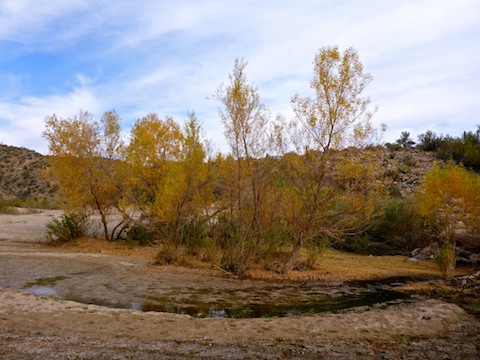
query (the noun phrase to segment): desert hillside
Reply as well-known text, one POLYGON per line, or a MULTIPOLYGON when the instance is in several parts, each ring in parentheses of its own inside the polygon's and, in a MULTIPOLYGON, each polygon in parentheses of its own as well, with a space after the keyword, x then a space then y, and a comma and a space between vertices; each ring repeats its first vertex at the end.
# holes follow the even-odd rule
POLYGON ((57 188, 52 181, 45 179, 45 171, 48 167, 48 158, 34 151, 25 148, 21 148, 0 144, 0 199, 9 201, 18 200, 34 205, 37 204, 41 205, 54 204, 56 195, 57 188))
MULTIPOLYGON (((53 182, 45 177, 49 164, 48 157, 26 148, 22 148, 0 144, 0 200, 12 200, 19 199, 31 202, 46 203, 52 204, 56 203, 57 188, 53 182)), ((436 159, 434 153, 412 148, 396 150, 391 150, 384 148, 378 148, 364 151, 359 154, 355 151, 350 152, 348 156, 360 156, 360 161, 368 159, 373 161, 379 172, 393 180, 392 190, 403 195, 410 194, 421 181, 426 172, 436 159)))

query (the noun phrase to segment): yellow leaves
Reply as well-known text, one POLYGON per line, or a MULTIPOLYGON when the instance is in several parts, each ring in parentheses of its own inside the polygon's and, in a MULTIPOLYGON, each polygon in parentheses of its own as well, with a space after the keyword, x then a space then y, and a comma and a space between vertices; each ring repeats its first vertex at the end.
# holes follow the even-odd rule
POLYGON ((315 93, 315 98, 301 98, 297 95, 292 98, 292 102, 296 123, 305 138, 303 145, 317 150, 328 151, 332 149, 338 149, 349 144, 355 146, 362 142, 363 147, 366 142, 377 137, 378 131, 371 125, 370 120, 374 111, 369 111, 370 98, 362 96, 362 92, 371 80, 371 76, 364 72, 357 52, 352 48, 348 48, 342 54, 337 46, 328 46, 320 49, 314 59, 314 74, 310 84, 315 93))
POLYGON ((420 190, 417 194, 418 207, 420 214, 431 218, 435 217, 440 220, 443 224, 451 229, 460 221, 466 226, 477 226, 480 219, 480 176, 467 170, 463 167, 452 163, 449 163, 443 167, 435 164, 426 175, 420 190))
POLYGON ((154 167, 168 160, 175 160, 178 156, 180 148, 181 132, 179 126, 172 118, 168 117, 164 120, 159 119, 157 114, 151 113, 145 117, 137 120, 131 131, 131 139, 128 154, 130 158, 133 162, 141 165, 154 167))

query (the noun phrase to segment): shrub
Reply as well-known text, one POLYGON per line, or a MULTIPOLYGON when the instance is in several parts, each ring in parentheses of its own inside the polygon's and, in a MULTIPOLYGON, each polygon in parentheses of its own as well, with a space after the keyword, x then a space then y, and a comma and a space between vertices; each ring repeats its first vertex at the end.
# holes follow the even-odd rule
POLYGON ((386 143, 385 146, 391 153, 391 155, 390 155, 393 160, 394 157, 394 151, 399 151, 401 149, 401 145, 396 143, 386 143))
POLYGON ((221 268, 228 272, 232 273, 238 276, 245 276, 257 261, 257 248, 250 239, 239 239, 235 242, 231 242, 225 247, 222 250, 221 268))
POLYGON ((415 145, 415 143, 410 137, 410 133, 406 131, 403 131, 401 134, 400 138, 396 140, 396 144, 404 148, 409 148, 414 145, 415 145))
POLYGON ((445 140, 443 136, 443 135, 438 136, 437 134, 429 130, 424 134, 419 135, 418 138, 418 142, 417 147, 425 151, 436 151, 441 147, 445 140))
POLYGON ((326 237, 319 240, 311 242, 305 247, 306 253, 306 267, 313 270, 317 269, 317 264, 319 259, 324 253, 329 241, 327 237, 326 237))
POLYGON ((403 198, 400 196, 390 198, 387 203, 381 215, 377 218, 373 220, 368 230, 362 234, 347 238, 341 244, 334 244, 338 247, 362 254, 388 255, 397 254, 407 254, 412 250, 418 247, 424 246, 435 240, 438 240, 439 232, 437 225, 431 222, 427 222, 425 218, 421 216, 415 203, 412 198, 403 198))
POLYGON ((163 222, 151 217, 146 216, 141 218, 133 225, 129 229, 127 234, 126 241, 134 241, 138 242, 141 246, 153 245, 156 240, 164 239, 168 238, 168 226, 163 222))
POLYGON ((214 240, 210 237, 206 237, 202 239, 202 244, 200 252, 200 257, 201 261, 207 262, 211 262, 215 261, 217 249, 214 240))
POLYGON ((191 255, 197 255, 205 244, 204 240, 206 231, 205 222, 200 219, 195 218, 185 223, 181 227, 181 235, 182 243, 187 247, 187 252, 191 255))
POLYGON ((410 155, 406 155, 403 160, 403 162, 406 166, 410 167, 414 167, 416 163, 415 159, 410 155))
POLYGON ((144 246, 152 244, 155 239, 155 232, 148 229, 144 225, 136 225, 132 226, 128 232, 126 240, 129 241, 137 241, 140 245, 144 246))
POLYGON ((406 164, 400 164, 397 169, 399 170, 397 171, 403 174, 407 174, 411 172, 411 167, 406 164))
POLYGON ((184 265, 184 258, 181 253, 180 249, 170 245, 162 245, 158 251, 156 259, 156 265, 170 265, 175 264, 180 265, 184 265))
POLYGON ((88 216, 81 214, 76 214, 66 214, 61 217, 57 219, 54 219, 47 224, 46 239, 48 243, 53 244, 68 242, 82 237, 86 234, 88 227, 88 216))
POLYGON ((453 278, 454 274, 456 258, 456 251, 454 246, 450 242, 445 242, 440 248, 438 253, 435 259, 439 267, 445 278, 445 279, 450 280, 453 278))

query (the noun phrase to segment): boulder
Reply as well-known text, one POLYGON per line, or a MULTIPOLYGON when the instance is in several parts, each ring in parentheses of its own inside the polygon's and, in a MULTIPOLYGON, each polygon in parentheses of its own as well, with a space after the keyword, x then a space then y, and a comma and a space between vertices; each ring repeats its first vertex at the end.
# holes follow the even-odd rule
POLYGON ((438 244, 434 243, 430 245, 425 247, 419 248, 414 249, 411 253, 411 259, 418 260, 424 260, 431 259, 435 258, 438 253, 438 244))

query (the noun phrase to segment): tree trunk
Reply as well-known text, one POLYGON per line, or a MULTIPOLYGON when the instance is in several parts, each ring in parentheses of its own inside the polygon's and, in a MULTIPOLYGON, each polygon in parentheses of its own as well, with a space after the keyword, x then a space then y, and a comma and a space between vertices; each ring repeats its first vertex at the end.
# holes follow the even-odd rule
POLYGON ((297 243, 284 264, 282 268, 282 273, 285 274, 293 270, 294 267, 299 258, 300 252, 303 247, 303 236, 301 236, 297 243))
POLYGON ((108 230, 108 226, 105 214, 102 212, 100 212, 101 216, 101 221, 103 226, 105 239, 108 242, 113 240, 113 235, 112 238, 110 238, 108 230))

